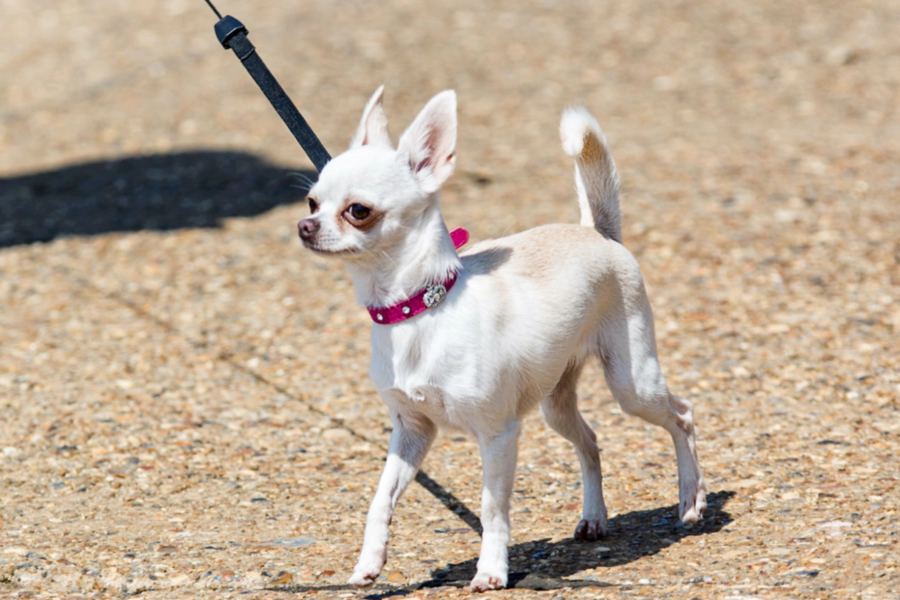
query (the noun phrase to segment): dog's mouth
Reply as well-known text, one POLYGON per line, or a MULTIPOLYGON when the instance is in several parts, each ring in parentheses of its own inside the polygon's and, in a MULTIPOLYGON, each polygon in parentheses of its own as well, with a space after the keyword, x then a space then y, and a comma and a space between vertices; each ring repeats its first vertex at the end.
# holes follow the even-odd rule
POLYGON ((332 256, 337 257, 354 255, 358 251, 351 249, 347 249, 335 250, 319 247, 314 242, 310 242, 306 240, 301 240, 304 247, 311 250, 316 253, 325 256, 332 256))

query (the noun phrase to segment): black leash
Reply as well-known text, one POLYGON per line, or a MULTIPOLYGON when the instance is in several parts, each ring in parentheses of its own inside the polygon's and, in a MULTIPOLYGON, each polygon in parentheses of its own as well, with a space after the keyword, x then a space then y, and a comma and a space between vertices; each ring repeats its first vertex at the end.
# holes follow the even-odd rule
POLYGON ((249 31, 240 21, 230 15, 222 16, 210 0, 205 1, 220 20, 215 26, 215 31, 219 41, 226 50, 231 48, 268 99, 315 166, 318 171, 322 170, 331 157, 301 114, 259 56, 254 46, 247 37, 249 31))

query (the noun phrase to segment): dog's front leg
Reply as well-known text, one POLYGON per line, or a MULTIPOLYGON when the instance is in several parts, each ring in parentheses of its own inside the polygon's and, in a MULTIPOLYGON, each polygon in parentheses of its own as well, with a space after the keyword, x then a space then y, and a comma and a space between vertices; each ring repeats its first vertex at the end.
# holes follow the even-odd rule
POLYGON ((392 412, 393 431, 390 440, 388 457, 375 495, 370 506, 367 518, 363 545, 359 560, 349 581, 350 584, 362 587, 373 584, 386 562, 389 530, 393 512, 402 493, 415 475, 436 435, 436 426, 426 418, 412 418, 392 412))
POLYGON ((483 539, 476 575, 471 583, 471 589, 476 592, 505 588, 508 577, 508 559, 507 548, 510 538, 509 507, 515 473, 517 453, 517 441, 520 425, 518 418, 508 421, 501 432, 482 436, 479 440, 483 464, 483 482, 482 511, 483 539))

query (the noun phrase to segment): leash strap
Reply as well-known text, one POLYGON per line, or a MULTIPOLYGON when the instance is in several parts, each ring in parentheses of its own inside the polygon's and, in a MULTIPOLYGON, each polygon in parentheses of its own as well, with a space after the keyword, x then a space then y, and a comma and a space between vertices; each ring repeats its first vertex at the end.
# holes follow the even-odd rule
POLYGON ((314 132, 267 67, 248 38, 248 30, 239 20, 231 16, 222 17, 212 4, 207 0, 207 2, 220 19, 215 26, 215 31, 219 41, 225 49, 231 49, 260 88, 315 166, 318 171, 322 170, 331 157, 314 132))

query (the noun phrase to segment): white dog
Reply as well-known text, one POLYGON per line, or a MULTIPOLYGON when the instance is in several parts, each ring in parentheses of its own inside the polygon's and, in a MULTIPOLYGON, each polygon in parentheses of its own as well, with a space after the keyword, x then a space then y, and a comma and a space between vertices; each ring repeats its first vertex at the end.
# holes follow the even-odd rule
POLYGON ((509 511, 521 418, 537 405, 549 425, 576 446, 585 487, 583 513, 574 538, 594 541, 606 533, 607 517, 596 436, 577 410, 576 384, 585 361, 593 354, 601 360, 609 389, 625 411, 664 428, 673 438, 678 464, 681 521, 698 521, 706 505, 705 486, 696 455, 692 404, 669 393, 658 363, 652 315, 637 261, 622 245, 617 173, 598 123, 585 109, 568 109, 562 117, 561 134, 565 151, 573 156, 582 225, 547 225, 497 240, 481 242, 459 256, 439 209, 438 189, 454 170, 457 122, 455 93, 442 91, 427 104, 393 149, 379 88, 369 101, 349 150, 329 161, 307 197, 313 214, 298 224, 303 244, 318 253, 342 258, 352 274, 357 298, 373 315, 371 378, 389 409, 393 426, 387 462, 368 514, 362 552, 349 582, 361 586, 373 584, 385 565, 391 518, 400 495, 415 476, 440 426, 462 429, 478 439, 483 463, 482 546, 472 591, 504 588, 508 575, 509 511))

